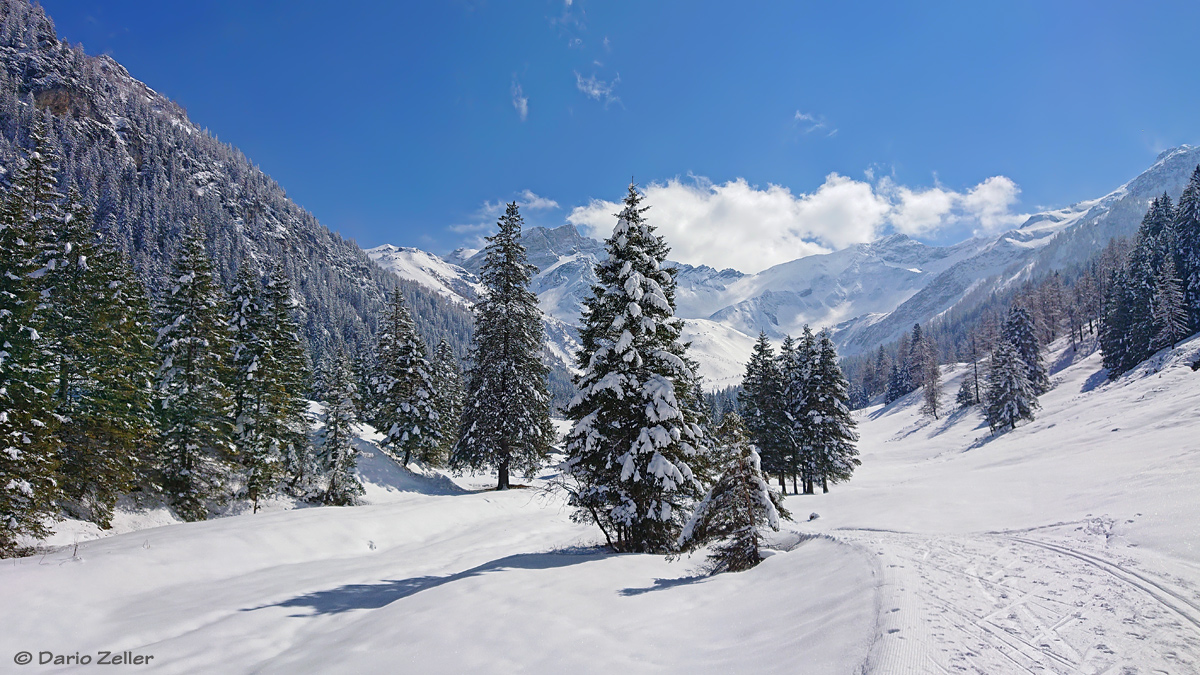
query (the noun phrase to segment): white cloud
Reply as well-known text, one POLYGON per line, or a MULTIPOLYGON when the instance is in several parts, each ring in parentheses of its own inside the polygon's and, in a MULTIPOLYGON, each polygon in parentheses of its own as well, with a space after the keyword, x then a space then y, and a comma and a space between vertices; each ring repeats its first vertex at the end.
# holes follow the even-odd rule
POLYGON ((796 110, 793 119, 796 124, 802 126, 804 135, 819 131, 827 137, 831 137, 838 133, 838 128, 831 128, 824 116, 811 113, 806 113, 796 110))
POLYGON ((620 80, 619 73, 612 81, 606 82, 599 79, 594 75, 584 78, 579 72, 575 71, 577 89, 591 99, 604 102, 606 106, 614 102, 620 103, 619 97, 615 96, 613 92, 620 80))
MULTIPOLYGON (((485 233, 489 234, 495 229, 496 221, 506 210, 508 201, 499 200, 494 202, 486 200, 470 218, 474 222, 450 225, 446 229, 452 232, 460 234, 485 233)), ((522 211, 539 211, 552 210, 562 208, 555 200, 540 196, 529 189, 525 189, 516 195, 514 199, 522 211)), ((472 241, 476 243, 482 240, 482 235, 478 235, 472 241)))
MULTIPOLYGON (((646 216, 672 248, 671 258, 682 262, 732 268, 751 273, 797 258, 874 240, 891 229, 915 236, 931 234, 951 225, 970 222, 985 231, 1018 223, 1025 217, 1011 212, 1019 190, 1008 177, 992 177, 963 194, 940 187, 917 189, 896 185, 888 176, 876 182, 860 181, 832 172, 814 192, 797 194, 780 185, 769 185, 763 190, 740 178, 719 185, 700 177, 649 184, 645 189, 645 204, 652 207, 646 216)), ((611 233, 620 204, 596 199, 573 209, 566 219, 594 237, 604 239, 611 233)))
POLYGON ((514 78, 511 86, 512 104, 517 111, 522 122, 526 121, 528 114, 528 97, 524 96, 522 87, 518 81, 514 78))

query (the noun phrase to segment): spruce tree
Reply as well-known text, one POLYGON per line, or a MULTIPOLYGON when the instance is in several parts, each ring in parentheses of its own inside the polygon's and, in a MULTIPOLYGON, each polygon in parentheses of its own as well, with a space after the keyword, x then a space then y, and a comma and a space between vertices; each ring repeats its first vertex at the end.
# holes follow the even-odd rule
POLYGON ((1042 359, 1041 349, 1030 313, 1024 308, 1014 305, 1011 310, 1002 330, 1001 339, 1011 344, 1017 351, 1027 368, 1026 377, 1034 396, 1041 395, 1050 389, 1049 377, 1042 359))
POLYGON ((674 316, 675 268, 665 265, 668 247, 645 219, 639 191, 631 183, 614 231, 605 244, 608 257, 594 268, 598 280, 585 304, 578 365, 582 372, 574 379, 579 393, 566 410, 573 424, 564 447, 568 458, 564 465, 576 521, 598 523, 610 545, 620 551, 661 552, 673 548, 692 502, 702 495, 700 472, 705 461, 706 441, 696 394, 697 379, 680 337, 684 322, 674 316))
POLYGON ((226 382, 225 369, 230 361, 229 328, 223 316, 224 305, 207 250, 205 231, 197 221, 193 221, 172 266, 168 289, 161 301, 157 350, 159 355, 158 404, 160 419, 161 487, 178 514, 186 520, 204 520, 208 513, 208 502, 222 497, 231 473, 232 453, 231 397, 226 382))
POLYGON ((309 437, 310 425, 307 413, 307 393, 311 386, 312 371, 308 348, 304 342, 299 324, 293 316, 295 302, 289 281, 282 264, 276 262, 268 273, 262 295, 262 306, 266 316, 266 331, 267 349, 263 363, 263 399, 258 425, 259 432, 269 441, 272 455, 281 457, 281 468, 287 489, 296 497, 309 497, 315 488, 316 459, 309 437))
POLYGON ((462 377, 457 360, 450 345, 443 338, 437 346, 432 364, 432 378, 435 388, 434 400, 441 426, 441 439, 433 466, 441 466, 446 464, 454 447, 462 415, 464 395, 462 377))
POLYGON ((829 484, 847 481, 860 462, 855 444, 858 438, 850 409, 846 380, 839 365, 836 350, 828 329, 821 331, 817 344, 810 384, 808 411, 809 421, 807 425, 812 451, 812 481, 820 480, 823 492, 829 492, 829 484))
POLYGON ((1184 304, 1189 314, 1189 331, 1200 330, 1200 166, 1197 166, 1182 193, 1174 213, 1174 236, 1177 244, 1176 259, 1177 268, 1185 293, 1184 304))
POLYGON ((778 475, 782 489, 786 489, 784 477, 788 467, 788 423, 782 403, 784 388, 783 376, 772 346, 764 333, 760 333, 747 366, 741 390, 738 396, 742 409, 742 416, 750 439, 759 450, 764 473, 778 475))
POLYGON ((817 460, 816 453, 817 431, 813 425, 818 407, 819 367, 820 350, 815 337, 809 326, 805 325, 800 339, 796 341, 788 359, 783 363, 785 413, 789 422, 793 447, 789 457, 791 461, 790 471, 795 489, 795 479, 799 477, 804 494, 814 494, 817 474, 817 460))
POLYGON ((338 349, 326 362, 321 378, 320 395, 324 408, 323 427, 318 435, 321 461, 328 481, 321 500, 326 504, 340 506, 355 504, 365 491, 356 474, 358 452, 355 445, 355 433, 354 426, 357 414, 356 388, 347 358, 342 350, 338 349))
POLYGON ((379 369, 374 381, 378 405, 376 420, 380 431, 386 435, 383 444, 406 466, 414 457, 424 460, 436 451, 440 438, 440 424, 434 404, 430 367, 424 347, 400 291, 396 289, 393 293, 387 313, 380 325, 380 335, 376 351, 379 369))
POLYGON ((940 368, 935 355, 935 347, 930 339, 924 340, 925 354, 923 360, 925 373, 922 386, 923 394, 923 400, 922 413, 938 419, 943 407, 940 400, 941 380, 940 368))
POLYGON ((1153 309, 1153 316, 1156 333, 1152 348, 1173 347, 1180 340, 1188 334, 1188 319, 1181 282, 1176 273, 1173 256, 1167 255, 1156 279, 1153 309))
POLYGON ((993 432, 1014 428, 1020 420, 1034 420, 1034 411, 1038 406, 1035 394, 1028 378, 1029 368, 1016 348, 1006 340, 1000 340, 990 358, 987 389, 985 402, 988 423, 993 432))
POLYGON ((759 455, 747 435, 740 417, 735 413, 729 413, 715 435, 716 452, 727 459, 721 475, 696 508, 683 529, 677 544, 680 551, 690 551, 714 542, 720 542, 708 556, 712 572, 736 572, 750 569, 763 560, 760 552, 764 529, 778 531, 781 519, 791 519, 780 494, 770 489, 761 469, 759 455))
POLYGON ((550 399, 547 387, 548 368, 542 361, 544 333, 536 296, 529 287, 536 268, 528 263, 526 251, 520 240, 523 220, 514 201, 499 220, 497 233, 489 238, 480 279, 486 291, 474 308, 475 323, 460 430, 450 464, 456 469, 494 467, 498 473, 497 490, 509 488, 510 472, 519 470, 529 476, 543 464, 556 438, 550 419, 550 399))
POLYGON ((90 211, 72 187, 56 242, 56 254, 43 278, 43 296, 50 318, 45 330, 54 358, 53 394, 61 461, 62 486, 68 508, 76 515, 108 528, 117 498, 130 491, 148 467, 147 448, 155 431, 151 407, 153 368, 152 333, 149 324, 149 305, 144 291, 121 254, 101 245, 92 229, 90 211))
POLYGON ((38 165, 45 157, 35 151, 26 167, 17 170, 0 215, 0 557, 12 556, 17 550, 17 541, 20 536, 41 537, 48 533, 45 520, 56 513, 59 488, 55 477, 57 458, 52 430, 52 359, 40 331, 44 330, 45 310, 40 305, 42 262, 42 242, 36 215, 34 196, 49 191, 36 183, 52 179, 53 173, 38 165))
POLYGON ((228 372, 229 378, 228 387, 232 397, 233 449, 243 472, 245 497, 251 500, 254 513, 259 509, 259 500, 276 492, 281 460, 277 448, 260 424, 266 414, 266 389, 271 376, 268 365, 270 348, 268 336, 268 318, 264 307, 259 270, 249 258, 241 263, 235 283, 230 293, 229 321, 232 363, 228 372))
POLYGON ((976 393, 978 386, 974 373, 968 372, 964 377, 956 396, 955 403, 961 409, 975 405, 980 402, 976 397, 976 393))

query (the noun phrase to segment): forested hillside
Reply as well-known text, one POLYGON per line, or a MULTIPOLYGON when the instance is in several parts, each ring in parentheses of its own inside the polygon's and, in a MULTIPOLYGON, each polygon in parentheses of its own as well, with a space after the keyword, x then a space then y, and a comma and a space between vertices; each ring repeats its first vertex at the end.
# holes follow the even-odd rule
POLYGON ((182 108, 137 80, 109 56, 87 56, 82 47, 59 41, 53 24, 40 7, 21 0, 0 0, 0 160, 5 188, 16 165, 31 150, 30 131, 36 116, 45 118, 50 142, 61 159, 60 189, 77 188, 95 212, 95 222, 108 241, 129 255, 139 275, 152 291, 164 287, 161 282, 191 220, 198 220, 206 231, 208 249, 221 282, 229 287, 242 260, 250 257, 265 268, 279 260, 296 294, 297 310, 309 347, 317 358, 342 341, 352 348, 369 343, 388 290, 398 283, 405 292, 423 337, 432 348, 444 336, 461 356, 470 333, 470 314, 416 284, 397 280, 374 264, 356 244, 329 230, 287 197, 286 191, 237 150, 190 121, 182 108))

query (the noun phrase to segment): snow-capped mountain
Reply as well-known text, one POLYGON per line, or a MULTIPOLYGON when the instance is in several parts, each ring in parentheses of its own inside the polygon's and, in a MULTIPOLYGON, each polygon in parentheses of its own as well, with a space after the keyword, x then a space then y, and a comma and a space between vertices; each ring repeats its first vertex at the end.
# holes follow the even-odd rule
POLYGON ((1200 162, 1200 147, 1184 145, 1161 153, 1151 167, 1104 197, 1033 215, 1021 227, 1001 234, 988 241, 973 254, 954 263, 886 314, 849 320, 837 327, 836 338, 844 354, 860 353, 895 338, 915 323, 925 321, 953 308, 964 309, 991 292, 1035 276, 1081 263, 1103 248, 1113 237, 1134 235, 1152 199, 1164 193, 1177 200, 1189 177, 1200 162))
MULTIPOLYGON (((452 262, 417 248, 382 245, 367 250, 367 255, 384 269, 391 272, 401 279, 412 281, 464 308, 469 308, 478 300, 484 289, 476 272, 482 267, 483 253, 473 254, 474 272, 452 262)), ((544 313, 544 327, 547 338, 547 348, 549 357, 567 371, 574 369, 574 355, 578 348, 577 334, 574 328, 546 309, 547 300, 552 294, 539 295, 544 313)), ((548 260, 544 254, 537 258, 544 262, 548 260)), ((587 271, 590 275, 590 264, 587 271)))
POLYGON ((403 279, 407 279, 422 285, 443 297, 460 304, 468 306, 477 300, 483 289, 475 275, 457 265, 417 248, 383 245, 366 250, 367 255, 384 269, 403 279))

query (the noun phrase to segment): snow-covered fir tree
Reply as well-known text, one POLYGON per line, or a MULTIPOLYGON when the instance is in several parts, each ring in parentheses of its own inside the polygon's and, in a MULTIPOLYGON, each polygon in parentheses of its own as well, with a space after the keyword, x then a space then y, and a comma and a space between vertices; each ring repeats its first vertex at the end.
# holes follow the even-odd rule
POLYGON ((1028 379, 1029 368, 1016 347, 1006 340, 1000 340, 990 357, 987 388, 985 400, 987 421, 993 432, 1014 428, 1019 421, 1034 419, 1034 411, 1038 406, 1036 395, 1028 379))
POLYGON ((1156 280, 1153 304, 1153 316, 1156 333, 1152 348, 1173 347, 1180 340, 1188 335, 1188 317, 1181 280, 1177 276, 1172 254, 1165 257, 1156 280))
POLYGON ((464 392, 461 372, 452 348, 448 342, 441 340, 435 350, 431 375, 435 388, 434 401, 441 427, 442 436, 433 466, 442 466, 448 462, 451 452, 456 442, 463 409, 464 392))
POLYGON ((41 236, 36 214, 45 211, 36 205, 35 196, 52 190, 37 183, 54 179, 47 160, 40 152, 33 152, 26 166, 14 172, 13 183, 0 214, 0 558, 14 555, 20 535, 39 537, 47 534, 46 520, 57 511, 58 484, 55 478, 57 459, 51 426, 54 422, 50 392, 52 384, 51 356, 40 333, 45 323, 45 310, 39 303, 41 283, 38 277, 43 273, 41 236))
POLYGON ((223 314, 225 304, 213 274, 204 228, 194 220, 172 267, 172 284, 161 301, 158 337, 156 344, 160 362, 158 388, 161 433, 160 442, 161 487, 174 508, 185 520, 202 520, 208 516, 208 501, 224 496, 231 471, 232 451, 231 397, 226 385, 225 369, 230 361, 229 329, 223 314))
POLYGON ((941 394, 941 375, 936 356, 936 348, 931 339, 927 338, 922 341, 926 349, 922 361, 925 373, 922 385, 922 392, 923 404, 921 409, 922 413, 938 419, 943 409, 940 398, 941 394))
POLYGON ((928 369, 927 363, 930 356, 930 350, 927 344, 927 339, 922 330, 920 324, 914 324, 910 341, 908 345, 908 355, 904 362, 907 366, 908 374, 914 390, 923 387, 928 369))
POLYGON ((269 496, 276 491, 280 471, 281 459, 276 446, 260 427, 260 421, 266 412, 264 407, 269 376, 265 361, 269 358, 268 319, 263 304, 259 271, 252 260, 243 260, 230 295, 230 326, 232 366, 229 371, 228 387, 232 396, 233 445, 235 454, 243 472, 245 497, 251 500, 254 512, 258 511, 260 499, 269 496))
POLYGON ((117 498, 131 490, 148 469, 151 458, 148 452, 155 429, 152 405, 154 363, 148 298, 122 254, 100 243, 92 229, 90 211, 72 187, 65 204, 63 220, 55 238, 55 255, 42 279, 44 304, 50 316, 45 332, 54 358, 53 391, 57 438, 61 460, 60 474, 66 506, 75 515, 108 528, 117 498))
POLYGON ((451 458, 451 466, 456 469, 494 467, 498 474, 497 489, 508 489, 511 471, 530 474, 542 465, 556 439, 550 419, 550 399, 547 388, 548 369, 542 361, 544 334, 537 296, 528 288, 537 268, 528 263, 526 250, 519 240, 523 221, 515 202, 509 204, 499 221, 497 233, 489 238, 480 279, 486 291, 474 308, 475 324, 460 431, 451 458))
POLYGON ((1033 318, 1025 308, 1013 305, 1002 329, 1001 339, 1014 347, 1027 368, 1026 376, 1030 389, 1035 396, 1041 395, 1050 389, 1049 377, 1042 358, 1041 347, 1035 331, 1033 318))
POLYGON ((306 394, 310 390, 312 375, 311 359, 298 323, 293 315, 295 304, 289 279, 281 262, 275 262, 267 275, 262 294, 262 306, 266 316, 265 331, 267 346, 260 371, 263 384, 257 424, 259 433, 269 441, 272 454, 281 457, 283 476, 287 490, 295 497, 311 497, 316 486, 316 457, 310 441, 306 394))
POLYGON ((425 460, 436 451, 440 438, 440 424, 434 403, 429 361, 426 357, 426 351, 399 289, 393 292, 387 314, 381 322, 381 330, 376 350, 378 370, 373 380, 377 400, 376 425, 385 435, 384 445, 406 465, 414 458, 425 460))
POLYGON ((823 492, 829 492, 829 484, 848 481, 855 468, 861 464, 855 444, 858 438, 850 409, 847 383, 839 365, 836 350, 830 332, 826 329, 821 331, 816 347, 805 409, 809 420, 806 426, 809 436, 806 444, 811 447, 812 465, 809 492, 813 492, 813 483, 820 481, 823 492))
POLYGON ((786 490, 785 474, 788 468, 788 457, 789 423, 782 404, 784 388, 783 376, 773 348, 765 334, 761 331, 747 366, 739 398, 742 409, 742 416, 750 439, 759 450, 762 461, 763 471, 768 475, 774 474, 779 477, 781 489, 786 490))
POLYGON ((978 386, 974 372, 968 372, 964 377, 956 395, 955 402, 959 409, 970 407, 979 403, 976 393, 978 386))
POLYGON ((326 362, 321 376, 320 397, 324 407, 322 418, 323 426, 318 435, 319 451, 327 482, 321 498, 324 503, 337 506, 354 505, 365 492, 356 475, 358 452, 354 443, 355 435, 354 426, 357 414, 356 387, 348 359, 341 350, 337 350, 326 362))
POLYGON ((805 325, 800 339, 795 341, 793 349, 781 351, 781 365, 784 381, 783 405, 790 428, 789 472, 793 478, 793 487, 798 476, 803 494, 813 494, 815 490, 817 452, 816 447, 817 433, 813 426, 817 418, 817 407, 820 350, 816 339, 809 326, 805 325))
POLYGON ((568 458, 564 465, 575 520, 599 524, 610 546, 622 551, 661 552, 673 549, 693 501, 702 495, 702 484, 694 466, 707 451, 694 371, 680 338, 683 322, 674 316, 675 268, 664 265, 669 248, 645 219, 639 191, 631 183, 612 235, 606 241, 607 258, 594 267, 598 282, 585 302, 576 384, 579 392, 566 411, 573 424, 564 447, 568 458))
POLYGON ((1189 314, 1189 331, 1200 330, 1200 166, 1197 166, 1181 195, 1174 213, 1173 225, 1175 240, 1177 244, 1177 270, 1183 285, 1185 296, 1184 302, 1189 314))
POLYGON ((762 561, 761 549, 765 530, 779 531, 781 519, 791 519, 780 494, 770 489, 762 470, 758 453, 748 437, 740 416, 729 412, 715 434, 715 453, 722 458, 723 470, 719 478, 694 510, 692 516, 684 527, 677 544, 680 551, 692 551, 702 546, 717 543, 707 556, 713 573, 745 571, 762 561))

